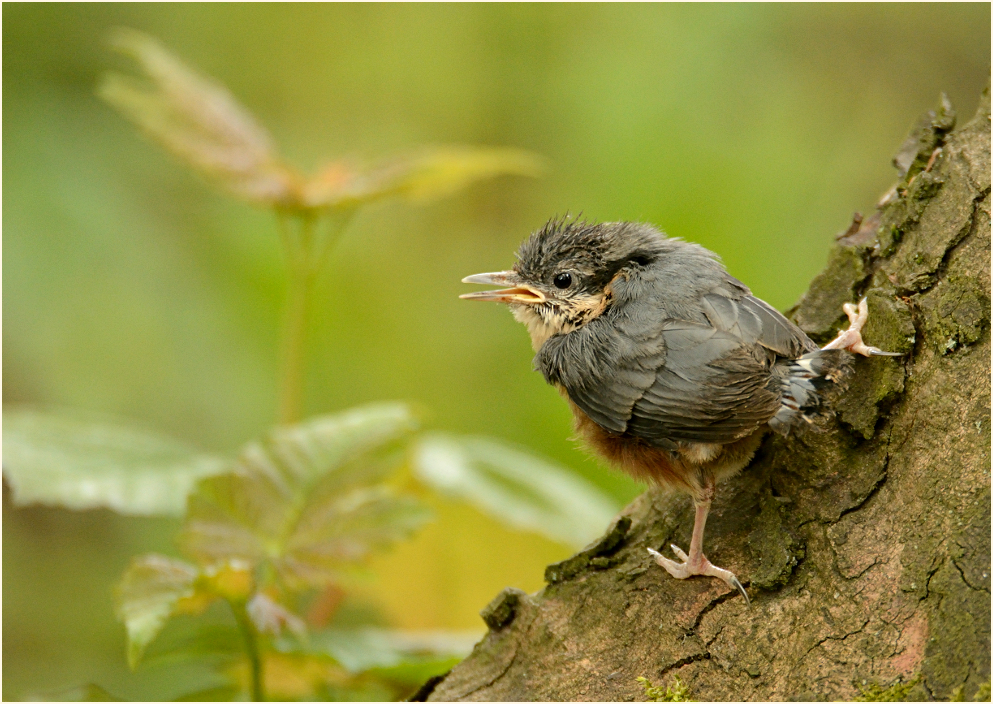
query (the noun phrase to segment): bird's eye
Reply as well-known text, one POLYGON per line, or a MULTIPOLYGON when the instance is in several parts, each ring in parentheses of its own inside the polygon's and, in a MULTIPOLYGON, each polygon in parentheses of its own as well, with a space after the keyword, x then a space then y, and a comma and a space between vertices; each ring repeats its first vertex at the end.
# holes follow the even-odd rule
POLYGON ((560 289, 567 289, 572 283, 572 276, 569 272, 564 272, 556 275, 553 282, 556 287, 560 289))

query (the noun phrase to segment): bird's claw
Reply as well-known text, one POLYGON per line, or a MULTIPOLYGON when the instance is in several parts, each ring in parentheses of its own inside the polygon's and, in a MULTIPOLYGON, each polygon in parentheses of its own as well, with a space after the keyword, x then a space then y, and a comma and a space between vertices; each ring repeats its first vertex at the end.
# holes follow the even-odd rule
POLYGON ((849 328, 841 333, 830 343, 822 349, 843 349, 853 353, 865 356, 903 356, 902 353, 885 352, 877 347, 866 345, 862 340, 861 331, 868 317, 868 310, 867 299, 863 298, 858 305, 846 302, 843 306, 843 310, 849 319, 849 328))
POLYGON ((705 556, 701 555, 698 560, 692 562, 684 551, 674 544, 669 546, 680 561, 671 560, 652 548, 647 548, 649 553, 659 565, 665 569, 670 575, 678 579, 685 579, 693 575, 709 576, 718 578, 739 591, 746 601, 746 605, 750 605, 750 600, 743 586, 736 576, 728 570, 717 567, 710 562, 705 556))
POLYGON ((898 353, 883 351, 876 347, 871 346, 867 346, 862 354, 866 356, 880 356, 895 357, 904 356, 903 353, 898 353))

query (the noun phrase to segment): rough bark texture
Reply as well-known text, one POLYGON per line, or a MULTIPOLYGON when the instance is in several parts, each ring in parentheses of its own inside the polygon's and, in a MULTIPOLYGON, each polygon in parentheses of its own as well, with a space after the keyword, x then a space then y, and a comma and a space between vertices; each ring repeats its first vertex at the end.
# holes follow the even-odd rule
POLYGON ((897 359, 858 359, 849 388, 825 431, 806 430, 786 439, 768 436, 748 470, 720 487, 707 528, 706 553, 741 577, 753 598, 752 607, 717 579, 674 580, 651 562, 646 546, 667 551, 670 543, 688 546, 694 513, 688 496, 649 490, 627 507, 602 539, 546 572, 547 586, 535 595, 505 589, 482 614, 490 629, 469 658, 420 693, 434 700, 645 700, 638 676, 667 685, 677 674, 695 700, 798 700, 855 699, 868 686, 917 681, 903 695, 923 699, 972 698, 990 679, 990 105, 988 88, 976 117, 958 131, 947 101, 923 119, 895 160, 903 176, 889 203, 839 241, 826 266, 791 315, 816 341, 827 341, 843 324, 842 303, 869 296, 867 343, 908 355, 897 359))

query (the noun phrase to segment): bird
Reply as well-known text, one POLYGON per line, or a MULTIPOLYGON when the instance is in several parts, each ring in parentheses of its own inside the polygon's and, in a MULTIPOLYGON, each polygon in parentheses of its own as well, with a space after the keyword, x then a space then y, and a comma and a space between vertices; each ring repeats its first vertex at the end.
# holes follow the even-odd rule
POLYGON ((610 464, 640 480, 690 494, 696 510, 688 554, 673 544, 674 560, 648 547, 654 561, 676 579, 700 575, 720 578, 750 603, 745 587, 732 571, 713 565, 703 552, 704 530, 717 485, 746 467, 768 430, 782 434, 826 416, 832 389, 843 389, 853 356, 899 356, 865 344, 860 334, 869 314, 866 300, 842 306, 850 325, 828 344, 820 348, 800 328, 730 275, 716 254, 699 245, 666 235, 651 224, 632 222, 593 222, 565 217, 551 219, 522 243, 510 270, 467 276, 462 283, 493 285, 503 288, 462 294, 464 300, 503 302, 528 330, 535 353, 533 366, 569 402, 579 438, 610 464))

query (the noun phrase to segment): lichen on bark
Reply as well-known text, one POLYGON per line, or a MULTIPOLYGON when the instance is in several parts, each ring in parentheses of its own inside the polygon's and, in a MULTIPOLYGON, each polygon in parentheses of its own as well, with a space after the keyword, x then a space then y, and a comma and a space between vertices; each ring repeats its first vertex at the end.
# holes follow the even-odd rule
POLYGON ((858 360, 848 389, 827 429, 766 438, 750 468, 720 487, 708 524, 708 556, 741 576, 752 596, 751 608, 721 581, 710 579, 674 580, 652 563, 645 549, 688 543, 694 515, 688 497, 650 489, 628 506, 597 543, 546 571, 547 586, 534 595, 507 589, 483 612, 490 630, 466 660, 422 695, 432 700, 644 700, 640 676, 666 687, 677 677, 701 700, 852 700, 868 692, 900 692, 903 698, 950 699, 988 688, 990 665, 990 105, 988 88, 976 116, 959 130, 947 99, 920 121, 895 160, 901 179, 881 210, 839 240, 826 268, 790 314, 815 340, 826 341, 844 323, 840 304, 867 295, 871 310, 866 342, 907 354, 903 358, 858 360))

